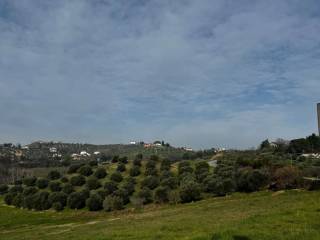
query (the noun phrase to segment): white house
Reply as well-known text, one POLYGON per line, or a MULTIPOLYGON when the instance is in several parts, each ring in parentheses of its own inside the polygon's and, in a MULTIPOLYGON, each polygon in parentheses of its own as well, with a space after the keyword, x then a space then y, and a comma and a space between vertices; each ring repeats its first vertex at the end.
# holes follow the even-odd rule
POLYGON ((87 156, 88 157, 92 155, 90 154, 85 151, 81 151, 80 154, 82 156, 87 156))
POLYGON ((132 145, 136 145, 138 143, 135 141, 130 141, 129 143, 132 145))
POLYGON ((57 148, 53 147, 50 147, 49 150, 50 153, 56 153, 57 152, 57 148))
POLYGON ((94 154, 95 155, 99 155, 101 153, 99 151, 95 151, 94 154))

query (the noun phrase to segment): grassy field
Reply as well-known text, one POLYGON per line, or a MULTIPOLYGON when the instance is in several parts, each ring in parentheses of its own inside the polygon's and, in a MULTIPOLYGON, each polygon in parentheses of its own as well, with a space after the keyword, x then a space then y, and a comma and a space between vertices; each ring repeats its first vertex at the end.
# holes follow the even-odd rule
POLYGON ((320 239, 320 192, 293 191, 284 192, 262 192, 251 194, 237 194, 224 198, 212 198, 193 203, 174 206, 167 205, 161 206, 151 205, 142 210, 128 209, 120 212, 106 213, 102 212, 96 213, 83 210, 74 211, 68 210, 58 213, 52 211, 38 212, 16 209, 0 203, 0 239, 12 240, 35 239, 75 239, 79 240, 138 239, 185 239, 202 240, 227 239, 244 240, 257 239, 261 240, 266 239, 278 240, 289 239, 320 239))

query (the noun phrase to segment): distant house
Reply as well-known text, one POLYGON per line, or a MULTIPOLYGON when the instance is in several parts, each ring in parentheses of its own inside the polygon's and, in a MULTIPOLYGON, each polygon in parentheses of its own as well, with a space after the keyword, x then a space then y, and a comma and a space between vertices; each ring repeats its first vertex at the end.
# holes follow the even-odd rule
POLYGON ((302 157, 309 158, 315 158, 319 159, 320 158, 320 154, 318 153, 310 153, 308 154, 301 154, 302 157))
POLYGON ((89 153, 85 151, 81 151, 80 154, 82 156, 90 157, 92 155, 90 154, 89 153))
POLYGON ((100 152, 98 151, 96 151, 92 154, 96 155, 100 155, 100 152))
POLYGON ((130 141, 129 143, 132 145, 136 145, 138 143, 135 141, 130 141))
POLYGON ((71 153, 71 158, 74 160, 80 160, 81 157, 80 154, 74 153, 72 155, 71 153))
POLYGON ((149 148, 153 147, 153 144, 149 143, 145 143, 144 146, 144 148, 149 148))
POLYGON ((183 150, 191 152, 193 151, 193 149, 189 147, 183 147, 183 150))
POLYGON ((50 153, 57 153, 57 148, 53 147, 50 147, 49 150, 50 153))

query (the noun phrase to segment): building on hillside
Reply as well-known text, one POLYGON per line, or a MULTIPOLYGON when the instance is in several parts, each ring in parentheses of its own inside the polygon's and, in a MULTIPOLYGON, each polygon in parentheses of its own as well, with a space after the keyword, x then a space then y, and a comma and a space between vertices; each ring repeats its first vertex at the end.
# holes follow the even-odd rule
POLYGON ((92 155, 90 154, 89 153, 85 151, 81 151, 80 154, 80 155, 85 157, 89 157, 92 155))
POLYGON ((72 155, 71 153, 71 158, 74 160, 80 160, 81 158, 80 154, 74 153, 72 155))
POLYGON ((98 151, 96 151, 92 154, 96 155, 100 155, 100 152, 98 151))
POLYGON ((50 153, 57 153, 57 148, 55 147, 50 147, 49 150, 50 153))
POLYGON ((301 154, 301 157, 310 158, 315 158, 320 159, 320 154, 318 153, 310 153, 306 154, 301 154))
POLYGON ((130 145, 136 145, 138 143, 135 141, 130 141, 130 143, 129 141, 130 145))
POLYGON ((193 149, 189 147, 183 147, 183 150, 191 152, 193 151, 193 149))

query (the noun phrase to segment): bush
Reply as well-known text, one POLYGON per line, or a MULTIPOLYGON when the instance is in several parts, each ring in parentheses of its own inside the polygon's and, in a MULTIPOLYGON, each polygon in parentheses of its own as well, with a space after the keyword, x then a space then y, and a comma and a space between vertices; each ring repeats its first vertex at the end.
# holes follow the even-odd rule
POLYGON ((86 200, 83 195, 79 192, 75 192, 70 194, 67 200, 67 205, 68 205, 70 209, 81 209, 85 207, 85 202, 86 200))
POLYGON ((112 162, 113 163, 115 163, 119 161, 119 156, 115 155, 114 157, 113 155, 112 162))
POLYGON ((105 211, 120 210, 124 208, 123 201, 121 197, 117 196, 113 196, 109 195, 111 196, 107 196, 105 200, 103 202, 103 207, 105 211))
POLYGON ((222 178, 215 175, 213 176, 209 176, 209 177, 205 179, 204 184, 206 192, 209 192, 214 194, 218 196, 224 196, 234 191, 235 189, 235 184, 233 180, 234 179, 228 178, 230 177, 222 178))
POLYGON ((163 179, 160 184, 162 186, 166 187, 170 189, 176 189, 178 185, 178 181, 176 177, 170 177, 163 179))
POLYGON ((35 186, 36 180, 37 182, 37 178, 35 177, 28 177, 23 179, 23 184, 30 187, 31 186, 35 186))
POLYGON ((25 189, 24 187, 23 194, 25 196, 32 195, 38 192, 38 189, 34 187, 26 187, 25 189))
POLYGON ((12 205, 13 205, 18 208, 21 208, 23 205, 23 199, 24 201, 23 196, 21 193, 17 193, 13 199, 12 201, 12 205))
POLYGON ((18 179, 14 181, 14 185, 22 185, 23 183, 21 179, 18 179))
POLYGON ((142 199, 143 199, 143 204, 147 204, 152 202, 153 201, 152 192, 149 188, 143 188, 138 192, 138 196, 142 199))
POLYGON ((48 173, 48 174, 47 178, 51 180, 56 180, 60 178, 61 176, 60 172, 59 172, 55 170, 51 171, 48 173))
POLYGON ((159 179, 157 177, 153 176, 149 176, 145 178, 144 178, 141 183, 142 188, 143 187, 146 187, 152 190, 159 186, 159 179))
POLYGON ((91 197, 86 200, 86 205, 90 211, 97 211, 102 209, 103 207, 103 201, 100 195, 96 194, 93 194, 91 197))
POLYGON ((155 168, 146 168, 145 173, 144 172, 145 176, 157 176, 158 174, 157 169, 155 168))
POLYGON ((157 162, 159 159, 160 158, 156 155, 151 155, 150 158, 151 161, 157 162))
POLYGON ((70 181, 69 180, 67 177, 62 177, 61 180, 62 183, 66 183, 70 181))
POLYGON ((69 183, 65 183, 62 187, 62 192, 69 195, 70 194, 73 192, 74 192, 74 190, 73 186, 69 183))
POLYGON ((49 184, 49 189, 53 192, 57 192, 61 191, 61 183, 56 181, 51 181, 49 184))
POLYGON ((237 179, 237 189, 238 191, 251 192, 257 191, 261 188, 267 184, 268 176, 266 173, 261 170, 245 169, 239 171, 237 179))
POLYGON ((86 187, 90 190, 94 190, 100 188, 101 186, 101 185, 97 178, 93 176, 92 176, 88 178, 86 183, 86 187))
POLYGON ((11 193, 22 193, 23 191, 23 187, 20 185, 16 185, 12 187, 9 189, 10 194, 11 193))
POLYGON ((65 207, 67 203, 68 195, 62 192, 54 192, 50 193, 50 194, 48 198, 49 203, 52 205, 57 202, 58 202, 64 207, 65 207))
POLYGON ((39 178, 36 182, 36 186, 40 189, 46 189, 44 188, 48 187, 48 185, 49 181, 47 179, 43 178, 39 178))
POLYGON ((127 191, 129 195, 132 195, 135 190, 135 184, 132 182, 127 182, 123 184, 122 189, 123 189, 127 191))
POLYGON ((1 184, 0 187, 0 195, 2 195, 8 192, 9 187, 7 186, 9 185, 1 184))
POLYGON ((142 164, 141 165, 142 160, 138 158, 135 158, 133 161, 133 165, 136 166, 140 167, 142 164))
POLYGON ((125 156, 120 158, 119 157, 119 162, 125 164, 129 163, 128 162, 128 158, 125 156))
POLYGON ((34 197, 35 199, 34 195, 26 195, 28 196, 24 196, 23 202, 22 206, 23 204, 23 208, 26 208, 30 210, 34 208, 34 197))
POLYGON ((180 195, 179 190, 172 190, 174 191, 170 191, 168 195, 168 197, 170 204, 177 204, 181 202, 181 198, 180 195))
POLYGON ((140 175, 141 171, 140 172, 140 167, 136 165, 134 165, 130 170, 129 174, 131 175, 129 176, 135 177, 139 175, 140 175))
POLYGON ((166 158, 167 159, 164 159, 162 160, 160 170, 163 171, 169 171, 171 167, 171 162, 170 160, 166 158))
MULTIPOLYGON (((39 192, 33 195, 31 195, 32 197, 32 204, 29 204, 31 205, 26 207, 30 209, 30 206, 33 209, 40 211, 41 210, 46 210, 50 208, 51 206, 51 205, 48 200, 49 194, 48 192, 44 191, 43 192, 39 192)), ((30 197, 29 195, 28 197, 30 197)))
POLYGON ((301 171, 297 168, 293 166, 284 166, 286 167, 278 168, 275 172, 273 178, 275 182, 276 188, 277 189, 291 189, 299 187, 301 183, 301 171))
POLYGON ((89 164, 92 168, 93 167, 98 165, 98 161, 97 160, 93 160, 89 162, 89 164))
POLYGON ((183 161, 179 163, 178 168, 178 174, 181 175, 185 174, 186 173, 193 173, 193 167, 192 169, 191 165, 189 161, 183 161))
POLYGON ((64 206, 59 202, 55 202, 54 204, 53 202, 52 208, 56 211, 58 212, 63 210, 64 208, 64 206))
POLYGON ((183 183, 182 184, 179 193, 180 194, 181 202, 184 203, 200 200, 201 198, 201 188, 199 184, 193 181, 187 181, 183 183))
POLYGON ((106 170, 103 168, 97 168, 97 169, 94 174, 95 177, 99 179, 102 179, 106 177, 107 175, 106 170))
POLYGON ((146 165, 146 169, 155 169, 156 167, 156 161, 150 160, 148 161, 147 161, 146 165))
POLYGON ((209 174, 209 164, 205 161, 200 161, 195 164, 195 173, 194 171, 197 181, 199 182, 203 182, 203 181, 209 174))
POLYGON ((7 205, 11 205, 12 204, 14 197, 15 199, 16 194, 14 193, 10 193, 10 192, 4 195, 4 201, 7 205))
POLYGON ((93 172, 90 166, 86 165, 85 165, 81 167, 80 167, 77 172, 82 175, 84 176, 88 176, 92 175, 93 172))
POLYGON ((154 195, 154 199, 156 203, 164 203, 169 201, 168 194, 168 189, 165 187, 161 186, 157 188, 156 187, 154 195))
POLYGON ((71 165, 68 170, 67 173, 70 174, 76 173, 81 166, 83 166, 83 164, 74 164, 76 165, 71 165))
POLYGON ((96 191, 96 194, 101 195, 99 196, 103 199, 105 199, 105 198, 108 194, 106 190, 102 189, 100 189, 96 191))
POLYGON ((106 192, 107 195, 109 195, 116 191, 118 189, 117 184, 117 183, 113 181, 109 181, 104 184, 104 188, 106 192))
POLYGON ((128 204, 130 201, 130 197, 129 193, 126 189, 122 188, 120 188, 113 193, 114 196, 118 196, 121 197, 122 200, 124 205, 128 204))
POLYGON ((120 162, 117 167, 117 171, 119 172, 123 172, 127 169, 126 168, 125 164, 120 162))
POLYGON ((74 186, 80 186, 84 185, 86 181, 84 177, 81 175, 76 175, 78 176, 74 176, 70 179, 70 183, 74 186))
POLYGON ((120 175, 122 174, 118 172, 114 172, 110 177, 111 180, 117 182, 121 182, 123 179, 122 175, 120 175))

